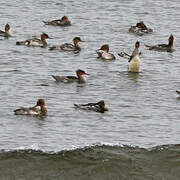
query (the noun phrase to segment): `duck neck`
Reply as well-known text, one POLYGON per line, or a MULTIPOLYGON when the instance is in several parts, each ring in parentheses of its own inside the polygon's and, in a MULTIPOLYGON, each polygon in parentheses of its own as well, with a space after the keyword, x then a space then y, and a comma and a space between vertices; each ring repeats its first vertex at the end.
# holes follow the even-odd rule
POLYGON ((8 31, 5 31, 5 35, 7 36, 11 36, 11 34, 10 30, 6 30, 8 31))
POLYGON ((173 41, 169 41, 168 45, 169 47, 173 47, 173 41))
POLYGON ((41 106, 41 115, 47 115, 47 108, 45 106, 41 106))
POLYGON ((42 39, 43 46, 47 46, 47 42, 46 39, 42 39))
POLYGON ((77 50, 81 50, 81 47, 80 47, 78 42, 74 42, 74 45, 77 50))
POLYGON ((86 82, 86 78, 82 75, 76 75, 78 76, 78 80, 81 82, 85 83, 86 82))
POLYGON ((139 48, 135 47, 135 48, 132 55, 134 56, 139 55, 139 48))

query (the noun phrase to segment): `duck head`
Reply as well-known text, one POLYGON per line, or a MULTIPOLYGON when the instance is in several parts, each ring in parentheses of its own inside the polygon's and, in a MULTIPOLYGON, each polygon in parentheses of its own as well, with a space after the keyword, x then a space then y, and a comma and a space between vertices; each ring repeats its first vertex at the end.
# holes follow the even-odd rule
POLYGON ((145 29, 144 30, 148 29, 146 25, 145 25, 143 21, 141 21, 137 23, 136 26, 137 27, 141 29, 145 29))
POLYGON ((54 38, 49 37, 46 33, 42 33, 41 36, 41 40, 52 39, 54 38))
POLYGON ((173 46, 174 38, 172 34, 171 34, 169 38, 169 46, 173 46))
POLYGON ((83 39, 82 41, 80 37, 75 37, 73 40, 74 44, 76 45, 80 42, 84 42, 83 39))
POLYGON ((43 107, 45 107, 45 100, 43 99, 39 99, 34 107, 34 108, 38 107, 38 106, 42 108, 43 107))
POLYGON ((79 77, 83 75, 90 75, 88 74, 83 70, 79 69, 76 71, 77 76, 79 77))
POLYGON ((69 21, 68 17, 66 16, 64 16, 60 19, 63 21, 69 21))
POLYGON ((136 41, 135 46, 135 48, 139 48, 140 44, 140 42, 138 41, 136 41))
POLYGON ((102 50, 106 52, 109 52, 109 45, 107 44, 104 45, 103 44, 99 50, 102 50))
POLYGON ((108 111, 108 109, 105 105, 105 104, 104 100, 102 100, 97 103, 104 111, 108 111))
POLYGON ((10 30, 10 26, 11 25, 7 24, 5 26, 5 32, 9 31, 10 30))

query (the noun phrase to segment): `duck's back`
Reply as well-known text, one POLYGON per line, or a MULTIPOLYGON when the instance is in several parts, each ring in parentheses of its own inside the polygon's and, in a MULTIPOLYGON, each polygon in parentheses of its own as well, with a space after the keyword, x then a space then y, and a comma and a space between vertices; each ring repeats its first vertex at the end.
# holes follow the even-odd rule
POLYGON ((27 108, 21 107, 21 108, 14 110, 15 115, 38 115, 40 112, 40 110, 35 108, 27 108))
POLYGON ((74 76, 56 76, 52 75, 53 78, 58 82, 64 82, 65 83, 78 81, 78 78, 74 76))
POLYGON ((105 52, 103 52, 101 58, 107 60, 114 60, 115 58, 115 56, 113 54, 105 52))

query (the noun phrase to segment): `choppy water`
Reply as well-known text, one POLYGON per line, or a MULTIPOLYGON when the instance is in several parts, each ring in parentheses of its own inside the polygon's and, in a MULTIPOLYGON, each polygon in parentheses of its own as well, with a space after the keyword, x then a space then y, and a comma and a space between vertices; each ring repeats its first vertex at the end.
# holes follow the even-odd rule
POLYGON ((89 1, 73 1, 42 0, 12 1, 1 2, 0 11, 0 26, 3 30, 5 24, 9 23, 12 29, 13 37, 8 39, 0 39, 0 52, 1 56, 0 65, 0 141, 1 149, 10 150, 24 148, 55 152, 75 147, 89 146, 100 143, 109 143, 113 145, 119 145, 123 144, 148 148, 159 145, 168 144, 179 144, 180 134, 180 101, 174 90, 180 90, 179 76, 180 72, 179 50, 180 38, 179 30, 180 4, 179 0, 166 1, 162 0, 154 1, 133 0, 89 1), (49 46, 61 44, 67 42, 72 42, 73 37, 80 36, 85 42, 81 43, 82 49, 80 55, 51 51, 46 48, 31 48, 15 45, 16 41, 29 38, 33 35, 40 36, 43 31, 55 39, 48 40, 49 46), (136 40, 141 41, 142 63, 140 74, 131 74, 127 72, 127 61, 117 56, 120 51, 125 50, 130 53, 133 49, 136 40), (45 98, 49 114, 48 118, 42 119, 14 115, 13 110, 21 106, 31 106, 40 98, 45 98), (86 85, 70 84, 56 84, 50 75, 74 75, 77 68, 83 69, 89 73, 86 85), (104 99, 110 111, 103 114, 76 110, 73 107, 73 103, 81 103, 94 102, 104 99), (176 51, 172 53, 148 51, 143 44, 167 43, 170 33, 174 34, 176 51), (153 34, 140 37, 128 33, 128 28, 140 20, 144 21, 148 26, 154 30, 153 34), (109 43, 111 52, 118 58, 112 62, 106 62, 96 59, 95 50, 105 43, 109 43), (59 18, 66 14, 71 20, 73 25, 66 28, 46 26, 41 21, 59 18))
POLYGON ((136 148, 127 146, 117 147, 118 146, 103 146, 97 146, 69 151, 62 151, 55 154, 51 153, 47 154, 40 151, 31 151, 33 150, 7 152, 5 153, 0 153, 0 159, 1 179, 7 179, 28 180, 32 179, 39 180, 65 180, 69 179, 78 180, 94 180, 98 179, 103 180, 145 180, 143 179, 152 180, 180 180, 180 158, 179 160, 180 149, 179 145, 157 147, 149 150, 136 147, 136 148))

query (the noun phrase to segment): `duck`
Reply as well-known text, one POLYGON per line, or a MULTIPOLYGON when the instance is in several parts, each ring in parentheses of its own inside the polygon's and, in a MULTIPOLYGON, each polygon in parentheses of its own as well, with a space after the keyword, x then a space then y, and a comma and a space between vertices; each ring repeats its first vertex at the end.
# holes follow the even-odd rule
POLYGON ((38 99, 38 100, 35 106, 27 108, 26 107, 22 107, 18 109, 14 110, 14 114, 17 115, 35 115, 35 116, 37 115, 46 116, 48 113, 47 109, 45 105, 45 100, 43 99, 38 99), (40 107, 40 109, 36 108, 39 107, 40 107))
POLYGON ((50 37, 45 33, 42 33, 41 35, 41 39, 39 39, 35 37, 31 38, 33 39, 28 39, 24 41, 18 41, 17 40, 16 45, 22 45, 31 46, 46 47, 47 46, 47 42, 46 39, 54 39, 50 37))
POLYGON ((113 54, 109 53, 109 45, 107 44, 105 44, 101 46, 101 48, 96 50, 97 55, 98 53, 98 58, 100 58, 106 60, 115 60, 115 56, 113 54))
POLYGON ((56 76, 52 75, 52 76, 56 81, 57 82, 72 83, 72 82, 85 83, 86 81, 86 77, 85 79, 84 75, 90 75, 88 74, 83 70, 80 69, 76 70, 76 72, 77 76, 56 76))
POLYGON ((140 72, 140 63, 141 63, 140 59, 140 55, 141 53, 139 51, 140 42, 138 41, 136 41, 135 46, 135 48, 131 56, 129 56, 129 58, 128 63, 129 61, 128 71, 131 72, 137 73, 140 72))
POLYGON ((174 41, 174 37, 171 33, 170 37, 169 35, 168 44, 162 44, 152 45, 154 46, 146 45, 145 43, 146 48, 147 46, 149 50, 165 51, 169 52, 173 52, 174 51, 173 47, 174 41))
POLYGON ((10 30, 10 26, 11 25, 7 24, 5 26, 5 31, 0 30, 0 36, 7 37, 8 37, 12 36, 10 30))
POLYGON ((135 26, 131 26, 129 29, 129 32, 135 33, 137 35, 141 36, 145 34, 146 33, 152 33, 153 31, 153 30, 149 28, 145 25, 143 21, 138 22, 135 26))
POLYGON ((71 21, 69 20, 67 16, 64 16, 60 19, 49 21, 43 21, 45 25, 62 26, 70 26, 71 25, 71 21))
POLYGON ((129 61, 129 65, 128 68, 129 72, 133 72, 137 73, 140 72, 140 62, 141 64, 140 58, 140 54, 139 50, 140 42, 138 41, 136 41, 135 46, 135 48, 131 56, 130 57, 128 63, 129 61))
POLYGON ((128 65, 128 70, 129 72, 133 72, 137 73, 140 72, 140 65, 141 63, 140 58, 141 52, 139 52, 140 42, 138 41, 136 41, 135 46, 135 48, 132 54, 133 55, 130 55, 124 52, 119 53, 118 55, 122 57, 128 58, 129 66, 128 65))
POLYGON ((80 52, 81 51, 81 47, 79 46, 79 42, 85 42, 79 37, 75 37, 73 40, 74 45, 69 43, 65 43, 59 46, 53 46, 48 49, 50 50, 54 50, 67 51, 80 52))
POLYGON ((108 111, 108 109, 105 105, 105 104, 104 100, 102 100, 96 103, 81 104, 74 104, 75 107, 83 110, 91 110, 96 112, 105 113, 103 112, 108 111))

